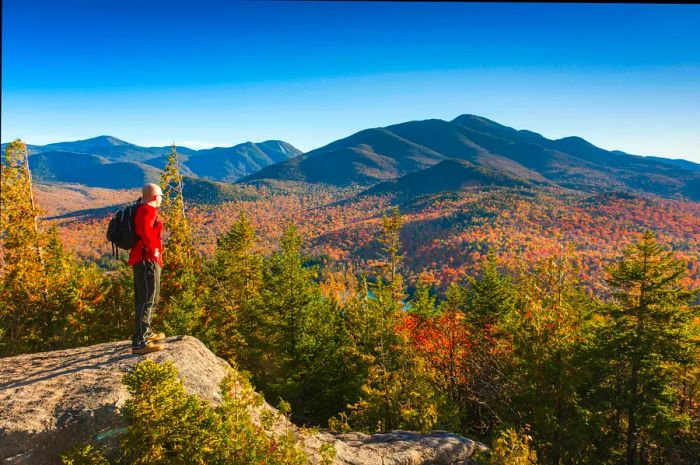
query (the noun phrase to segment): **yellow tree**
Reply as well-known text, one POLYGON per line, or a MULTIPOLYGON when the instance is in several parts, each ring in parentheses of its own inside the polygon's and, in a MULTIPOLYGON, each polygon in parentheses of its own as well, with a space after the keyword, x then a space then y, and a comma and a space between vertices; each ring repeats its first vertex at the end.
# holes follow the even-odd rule
POLYGON ((517 264, 516 304, 501 319, 499 333, 512 341, 512 372, 507 375, 515 384, 509 403, 512 412, 505 411, 504 418, 514 423, 527 423, 532 425, 540 458, 552 464, 572 463, 575 457, 584 455, 586 449, 587 419, 589 413, 582 408, 582 392, 588 379, 588 372, 583 367, 584 355, 579 350, 591 336, 593 303, 586 293, 580 280, 580 266, 572 246, 564 249, 563 244, 560 252, 540 258, 531 270, 526 262, 519 260, 517 264))
POLYGON ((34 200, 26 145, 18 139, 9 144, 6 148, 4 159, 1 164, 0 238, 2 246, 1 252, 0 313, 2 343, 0 347, 0 354, 7 355, 24 351, 41 342, 40 334, 35 325, 37 314, 46 300, 46 274, 42 246, 44 238, 39 229, 38 224, 39 209, 34 200))

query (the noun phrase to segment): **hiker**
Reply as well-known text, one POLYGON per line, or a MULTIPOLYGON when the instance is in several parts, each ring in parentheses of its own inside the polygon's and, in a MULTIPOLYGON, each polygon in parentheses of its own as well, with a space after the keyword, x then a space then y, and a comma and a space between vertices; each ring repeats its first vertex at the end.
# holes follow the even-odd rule
POLYGON ((139 238, 135 246, 130 249, 128 264, 133 267, 134 279, 135 309, 135 331, 132 341, 132 354, 143 354, 163 350, 163 345, 157 342, 165 339, 165 333, 154 333, 150 326, 153 312, 158 302, 160 290, 160 275, 163 264, 162 259, 162 242, 161 235, 163 224, 158 218, 158 208, 161 204, 164 195, 159 185, 150 183, 143 186, 141 202, 136 211, 134 219, 134 231, 139 238))

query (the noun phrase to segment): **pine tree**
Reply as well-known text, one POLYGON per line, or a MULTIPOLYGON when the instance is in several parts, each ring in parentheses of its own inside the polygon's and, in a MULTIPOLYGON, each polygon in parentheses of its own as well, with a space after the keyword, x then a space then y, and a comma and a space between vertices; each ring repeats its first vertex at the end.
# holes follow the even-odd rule
POLYGON ((700 307, 691 304, 700 290, 685 288, 681 282, 687 272, 687 264, 662 247, 648 229, 641 239, 623 251, 623 256, 605 268, 609 275, 606 279, 612 298, 601 309, 605 319, 598 331, 597 345, 602 382, 598 388, 597 399, 610 426, 600 442, 610 446, 609 456, 622 458, 627 465, 665 463, 664 453, 674 448, 674 437, 678 432, 689 428, 690 416, 678 409, 679 395, 675 388, 677 379, 688 368, 698 365, 697 355, 700 342, 697 324, 693 321, 700 315, 700 307))
POLYGON ((301 252, 302 240, 294 223, 289 223, 280 242, 280 250, 272 254, 266 261, 261 297, 265 304, 268 314, 268 324, 279 328, 279 349, 285 358, 296 359, 305 342, 303 338, 311 315, 311 305, 316 297, 312 279, 315 271, 304 267, 301 252))
POLYGON ((366 376, 361 387, 358 400, 347 406, 347 412, 343 412, 329 422, 331 428, 345 430, 349 429, 376 432, 397 429, 429 430, 439 424, 441 414, 446 408, 447 401, 444 395, 435 389, 433 372, 410 345, 406 333, 400 330, 403 316, 401 302, 395 300, 397 290, 378 277, 373 289, 374 298, 365 297, 364 310, 367 320, 356 327, 350 326, 354 335, 353 339, 363 341, 368 345, 363 358, 367 361, 366 376), (359 332, 366 333, 361 337, 357 337, 359 332))
POLYGON ((409 312, 414 315, 424 318, 428 318, 435 315, 437 311, 436 306, 436 296, 431 294, 431 288, 426 284, 419 281, 416 286, 413 297, 409 304, 409 312))
POLYGON ((253 308, 262 286, 262 257, 253 252, 255 233, 252 225, 245 212, 241 212, 238 220, 233 224, 228 232, 217 240, 217 246, 213 259, 207 263, 206 273, 209 289, 209 296, 201 332, 205 343, 222 358, 234 358, 247 365, 243 358, 249 355, 245 348, 246 341, 241 331, 255 331, 254 323, 246 320, 253 308))
POLYGON ((508 276, 500 273, 497 268, 496 258, 493 250, 489 250, 486 260, 482 268, 480 280, 468 275, 467 279, 470 285, 465 297, 468 317, 474 325, 481 328, 495 325, 500 318, 511 313, 515 304, 515 294, 512 279, 508 276))
POLYGON ((301 422, 318 422, 325 419, 342 407, 342 385, 345 376, 340 352, 344 341, 338 337, 343 334, 339 311, 332 301, 322 295, 320 287, 315 281, 317 274, 317 268, 304 266, 306 259, 301 252, 302 240, 295 225, 290 223, 287 227, 280 242, 280 248, 264 260, 262 282, 257 305, 245 308, 241 318, 248 354, 243 357, 242 366, 253 373, 253 382, 262 389, 269 401, 276 403, 280 397, 290 403, 295 413, 295 420, 301 422))
POLYGON ((580 349, 591 336, 592 303, 580 282, 578 265, 573 249, 569 248, 554 255, 544 257, 535 264, 533 270, 526 272, 521 262, 518 271, 517 297, 513 312, 505 317, 503 332, 512 335, 512 372, 508 374, 515 382, 511 403, 514 411, 505 415, 505 419, 513 423, 526 423, 532 425, 541 460, 554 464, 570 463, 583 455, 588 444, 586 424, 589 413, 580 407, 582 400, 582 389, 589 375, 584 371, 580 349))
POLYGON ((189 223, 186 216, 183 192, 183 182, 179 167, 179 155, 173 143, 168 162, 161 176, 160 182, 164 195, 161 207, 161 213, 164 218, 164 234, 167 238, 163 248, 163 268, 161 277, 160 310, 154 314, 154 322, 163 322, 166 333, 175 334, 192 334, 196 332, 203 314, 202 296, 199 279, 201 275, 201 260, 194 247, 189 223))
POLYGON ((381 268, 380 276, 391 286, 393 291, 395 301, 402 301, 405 297, 405 286, 403 277, 400 270, 403 257, 400 253, 401 247, 400 232, 402 224, 402 218, 398 207, 395 206, 390 209, 389 215, 382 215, 382 230, 379 241, 382 247, 379 253, 380 259, 377 263, 381 268))

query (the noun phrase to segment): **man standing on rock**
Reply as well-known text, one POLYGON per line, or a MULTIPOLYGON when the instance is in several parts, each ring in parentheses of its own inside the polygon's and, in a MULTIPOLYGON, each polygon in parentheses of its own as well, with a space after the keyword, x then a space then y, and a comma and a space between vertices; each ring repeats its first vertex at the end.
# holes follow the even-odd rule
POLYGON ((153 312, 158 302, 160 290, 160 275, 163 264, 162 259, 162 240, 161 236, 163 224, 158 217, 158 208, 161 204, 164 195, 159 185, 150 183, 143 186, 141 203, 136 211, 134 220, 135 232, 139 239, 137 243, 130 251, 128 264, 133 267, 134 279, 135 307, 135 331, 132 341, 132 354, 143 354, 163 350, 163 346, 157 342, 165 339, 165 333, 154 333, 150 326, 153 312))

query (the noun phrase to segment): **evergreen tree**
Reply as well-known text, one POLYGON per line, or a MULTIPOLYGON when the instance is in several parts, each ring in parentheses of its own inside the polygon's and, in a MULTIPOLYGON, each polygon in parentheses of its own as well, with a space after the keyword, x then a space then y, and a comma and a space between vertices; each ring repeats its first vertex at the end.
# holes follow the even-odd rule
POLYGON ((160 181, 164 196, 161 206, 161 213, 164 219, 164 234, 167 238, 164 245, 159 312, 155 312, 154 319, 155 323, 162 322, 166 333, 175 334, 195 334, 203 316, 202 293, 198 279, 201 275, 201 260, 194 248, 189 224, 185 212, 182 176, 179 167, 179 156, 174 143, 160 181))
POLYGON ((313 280, 314 271, 304 267, 301 252, 302 241, 295 225, 290 223, 285 231, 280 244, 280 250, 272 254, 266 261, 264 269, 261 296, 266 312, 266 325, 273 330, 271 336, 276 336, 277 340, 273 341, 281 355, 292 360, 297 358, 299 353, 308 341, 304 340, 312 312, 312 305, 316 297, 313 280))
POLYGON ((295 421, 315 423, 325 419, 341 407, 343 375, 342 358, 338 353, 342 348, 342 324, 338 310, 330 299, 324 298, 316 281, 317 269, 304 266, 305 260, 301 253, 302 240, 294 224, 289 224, 280 242, 280 249, 264 260, 262 286, 255 306, 246 307, 241 317, 248 354, 243 356, 242 365, 253 373, 253 381, 273 404, 280 398, 290 403, 296 415, 295 421))
POLYGON ((382 215, 382 231, 378 241, 382 247, 379 253, 380 259, 377 263, 381 268, 381 275, 384 279, 386 283, 390 284, 394 294, 394 300, 399 301, 405 299, 405 286, 403 277, 400 270, 403 257, 400 253, 401 245, 400 236, 400 232, 402 224, 402 218, 398 206, 390 208, 389 215, 382 215))
POLYGON ((437 311, 436 306, 436 296, 431 294, 431 287, 420 281, 419 281, 416 286, 413 297, 409 303, 409 312, 414 315, 424 318, 428 318, 435 315, 437 311))
POLYGON ((240 216, 225 235, 217 239, 217 247, 213 258, 207 263, 206 274, 208 285, 208 300, 200 333, 207 346, 222 358, 234 358, 245 365, 251 363, 242 359, 247 356, 246 341, 241 331, 255 331, 254 322, 246 321, 244 317, 249 316, 258 297, 262 283, 262 257, 253 252, 255 233, 252 225, 245 213, 241 212, 240 216))
POLYGON ((700 307, 691 304, 699 290, 685 288, 681 282, 687 271, 687 264, 662 247, 648 229, 641 239, 623 251, 623 256, 605 268, 609 275, 606 280, 611 292, 611 300, 600 308, 605 319, 597 331, 596 345, 601 382, 597 390, 595 400, 609 427, 604 429, 598 444, 602 452, 602 459, 624 462, 628 465, 666 463, 667 455, 673 453, 678 432, 690 429, 689 414, 680 409, 676 381, 687 369, 698 365, 697 355, 700 341, 696 320, 700 307))
POLYGON ((46 236, 46 242, 44 254, 47 287, 46 291, 48 298, 41 313, 41 321, 34 322, 36 326, 42 328, 44 348, 53 349, 74 346, 75 329, 70 323, 75 320, 84 305, 81 293, 81 288, 85 283, 80 282, 80 276, 83 270, 73 255, 66 251, 58 236, 57 228, 53 225, 46 236))
POLYGON ((510 277, 499 272, 497 268, 496 258, 493 250, 489 250, 487 258, 482 267, 480 280, 468 275, 467 279, 470 286, 465 296, 465 304, 468 308, 467 314, 471 322, 476 326, 481 328, 494 326, 503 316, 512 313, 515 303, 515 296, 514 285, 510 277))
POLYGON ((592 304, 579 279, 579 270, 572 247, 560 253, 540 259, 531 271, 526 271, 522 262, 518 270, 518 293, 514 310, 503 322, 504 333, 512 335, 512 371, 506 374, 515 381, 511 402, 513 410, 504 414, 504 419, 515 424, 528 424, 532 426, 539 457, 546 463, 558 464, 571 463, 584 455, 589 444, 586 425, 590 413, 582 407, 582 388, 588 378, 579 350, 591 336, 592 304))
POLYGON ((356 402, 347 406, 347 412, 343 412, 329 421, 329 427, 338 430, 360 430, 372 433, 396 429, 430 430, 440 423, 442 413, 447 407, 447 399, 434 387, 435 375, 410 345, 405 332, 401 330, 403 319, 401 301, 396 302, 396 288, 384 282, 379 276, 376 283, 372 286, 374 298, 365 297, 364 315, 368 318, 356 327, 350 325, 357 341, 362 341, 360 348, 365 344, 363 358, 367 362, 366 377, 360 389, 360 397, 356 402), (356 335, 361 332, 365 333, 361 338, 356 335))

